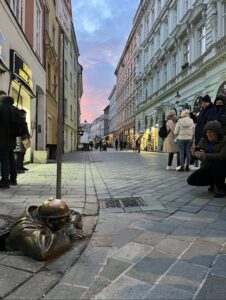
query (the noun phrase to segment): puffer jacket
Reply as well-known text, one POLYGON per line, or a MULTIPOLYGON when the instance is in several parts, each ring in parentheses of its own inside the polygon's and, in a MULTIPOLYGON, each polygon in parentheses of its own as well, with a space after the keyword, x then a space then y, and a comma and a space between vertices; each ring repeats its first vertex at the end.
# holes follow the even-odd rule
POLYGON ((224 161, 226 162, 226 137, 224 137, 217 141, 213 143, 212 150, 213 148, 212 153, 208 153, 208 147, 209 143, 206 137, 205 137, 201 139, 198 145, 200 149, 204 151, 206 154, 206 155, 205 159, 201 161, 201 168, 211 168, 212 164, 217 160, 224 161))
POLYGON ((178 140, 193 140, 194 137, 195 127, 193 120, 189 117, 181 117, 177 122, 174 130, 174 134, 178 140))

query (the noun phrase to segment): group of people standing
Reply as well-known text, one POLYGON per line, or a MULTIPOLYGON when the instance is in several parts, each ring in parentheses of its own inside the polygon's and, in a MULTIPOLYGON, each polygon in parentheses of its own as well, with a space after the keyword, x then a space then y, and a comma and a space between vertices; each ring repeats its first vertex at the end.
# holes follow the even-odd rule
POLYGON ((23 165, 24 156, 26 152, 26 145, 25 141, 29 140, 30 137, 26 121, 26 113, 23 109, 19 109, 13 105, 15 100, 11 97, 6 95, 5 91, 0 91, 0 154, 1 172, 0 189, 8 188, 12 185, 17 185, 17 173, 24 173, 27 169, 23 165))
POLYGON ((173 169, 172 164, 174 154, 177 154, 177 170, 182 172, 190 170, 191 157, 194 160, 200 160, 201 162, 200 168, 190 175, 187 180, 189 185, 203 186, 210 185, 208 190, 215 193, 215 197, 223 197, 225 193, 226 161, 226 96, 221 94, 215 98, 214 104, 208 94, 200 99, 201 103, 201 110, 198 116, 186 109, 187 110, 182 111, 178 120, 177 120, 175 110, 170 110, 167 117, 166 128, 167 126, 167 136, 164 141, 163 147, 163 151, 169 153, 168 160, 167 170, 173 169))

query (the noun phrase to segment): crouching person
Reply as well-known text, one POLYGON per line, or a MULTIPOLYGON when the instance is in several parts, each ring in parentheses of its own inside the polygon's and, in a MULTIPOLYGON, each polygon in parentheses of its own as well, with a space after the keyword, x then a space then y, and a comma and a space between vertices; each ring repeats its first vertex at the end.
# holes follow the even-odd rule
POLYGON ((225 194, 225 188, 226 166, 226 138, 223 133, 223 129, 221 125, 218 121, 211 121, 206 124, 204 128, 204 132, 205 136, 201 139, 197 147, 193 151, 193 155, 198 158, 201 162, 201 166, 199 170, 197 170, 188 177, 187 181, 189 185, 198 186, 206 186, 210 185, 208 191, 215 192, 214 197, 223 197, 225 194))
POLYGON ((19 250, 28 256, 40 261, 47 260, 56 256, 69 249, 74 241, 75 241, 86 236, 82 230, 82 216, 78 213, 70 209, 64 201, 57 199, 50 198, 50 199, 46 201, 40 206, 31 206, 27 207, 16 223, 12 226, 8 237, 6 241, 6 248, 9 250, 19 250))

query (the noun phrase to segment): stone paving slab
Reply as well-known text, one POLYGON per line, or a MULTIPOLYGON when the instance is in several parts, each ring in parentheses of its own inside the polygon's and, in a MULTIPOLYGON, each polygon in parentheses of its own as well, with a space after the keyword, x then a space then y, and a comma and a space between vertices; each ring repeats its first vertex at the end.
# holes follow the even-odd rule
MULTIPOLYGON (((34 298, 39 299, 44 296, 49 299, 129 299, 209 299, 216 299, 225 296, 226 247, 225 243, 226 209, 226 198, 216 199, 207 191, 207 187, 192 187, 187 185, 186 178, 188 174, 179 174, 173 171, 169 173, 164 169, 168 157, 163 154, 142 153, 140 154, 108 152, 104 154, 95 150, 91 154, 80 152, 64 156, 62 187, 62 194, 70 206, 84 212, 83 207, 91 214, 99 212, 99 216, 88 216, 84 218, 84 227, 89 235, 95 230, 91 240, 87 239, 61 256, 43 266, 24 260, 24 266, 22 263, 24 258, 16 256, 10 256, 0 253, 0 273, 5 274, 1 270, 3 268, 8 277, 6 287, 4 282, 5 295, 21 298, 32 298, 32 288, 34 298), (126 213, 122 208, 98 210, 98 199, 133 196, 144 198, 150 209, 137 213, 138 208, 128 208, 126 213), (46 285, 41 282, 42 273, 47 280, 46 285), (8 278, 16 278, 13 282, 8 282, 8 278), (28 287, 29 293, 24 289, 28 287)), ((50 194, 55 196, 55 184, 56 164, 29 165, 30 171, 18 177, 18 187, 0 192, 0 208, 7 214, 19 214, 26 205, 42 203, 50 194)), ((0 292, 2 279, 0 274, 0 292)))

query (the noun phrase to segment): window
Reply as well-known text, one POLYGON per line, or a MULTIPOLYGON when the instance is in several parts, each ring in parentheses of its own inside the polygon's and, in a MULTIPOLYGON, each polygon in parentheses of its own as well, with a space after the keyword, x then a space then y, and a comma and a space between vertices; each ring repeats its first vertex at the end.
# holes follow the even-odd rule
POLYGON ((49 63, 48 64, 48 84, 47 82, 48 86, 48 89, 51 94, 51 67, 49 63))
POLYGON ((73 121, 72 112, 72 105, 70 105, 70 120, 73 121))
POLYGON ((72 73, 70 71, 70 86, 72 90, 72 73))
POLYGON ((164 86, 167 82, 167 74, 168 76, 167 71, 167 63, 165 63, 163 67, 163 84, 164 86))
POLYGON ((34 42, 35 49, 34 49, 37 55, 38 54, 40 58, 41 56, 41 50, 42 52, 41 42, 42 38, 41 40, 42 26, 41 28, 42 23, 41 8, 39 4, 39 1, 36 1, 35 10, 35 24, 34 28, 35 34, 34 33, 35 44, 34 42))
POLYGON ((55 47, 56 33, 56 31, 54 25, 52 28, 52 42, 54 49, 55 47))
POLYGON ((64 116, 67 117, 67 99, 65 99, 64 104, 64 116))
POLYGON ((189 55, 190 49, 188 40, 185 44, 184 42, 183 49, 183 63, 188 63, 189 61, 189 55))
POLYGON ((172 77, 175 77, 176 76, 177 68, 177 58, 175 53, 172 57, 172 77))
POLYGON ((149 128, 148 127, 148 116, 145 116, 145 129, 149 128))
POLYGON ((46 5, 45 16, 45 28, 48 33, 49 31, 49 9, 46 5))
POLYGON ((223 7, 223 22, 224 26, 223 24, 224 28, 223 26, 224 33, 224 37, 226 34, 226 2, 224 2, 223 7))
POLYGON ((23 29, 24 27, 24 8, 25 8, 24 4, 24 0, 11 0, 10 3, 11 8, 18 22, 23 29))
POLYGON ((164 21, 163 31, 164 41, 167 39, 168 35, 168 18, 166 17, 164 21))
POLYGON ((177 24, 177 4, 175 4, 173 8, 173 17, 172 15, 173 19, 172 21, 174 22, 172 22, 173 26, 172 31, 174 29, 177 24))
POLYGON ((66 79, 68 79, 68 65, 66 59, 65 62, 65 70, 64 71, 66 79))
POLYGON ((203 54, 204 54, 204 53, 206 49, 206 28, 207 27, 203 26, 198 30, 198 48, 199 52, 198 54, 199 56, 203 54))

